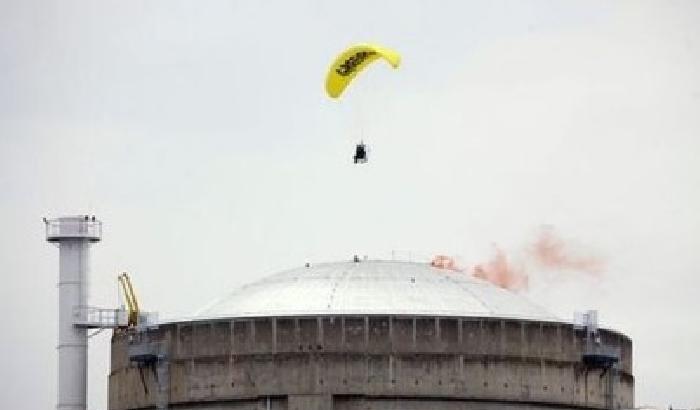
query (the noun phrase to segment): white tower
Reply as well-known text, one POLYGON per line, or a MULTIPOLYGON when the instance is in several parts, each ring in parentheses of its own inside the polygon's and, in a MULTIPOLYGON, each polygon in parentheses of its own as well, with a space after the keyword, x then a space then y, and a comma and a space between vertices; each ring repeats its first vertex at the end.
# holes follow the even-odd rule
POLYGON ((59 264, 60 262, 58 289, 59 294, 58 325, 58 393, 57 410, 85 410, 87 393, 87 328, 75 324, 87 321, 87 315, 89 260, 89 248, 91 244, 101 240, 101 222, 92 217, 82 215, 78 216, 63 217, 49 220, 45 219, 47 241, 59 245, 59 264))

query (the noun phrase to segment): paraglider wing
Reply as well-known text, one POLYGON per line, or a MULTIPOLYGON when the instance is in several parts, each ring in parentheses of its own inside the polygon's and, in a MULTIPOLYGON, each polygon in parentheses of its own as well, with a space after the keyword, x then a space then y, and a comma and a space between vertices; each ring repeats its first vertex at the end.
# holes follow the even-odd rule
POLYGON ((332 98, 338 98, 349 84, 356 76, 360 72, 379 58, 382 58, 394 68, 398 68, 401 57, 397 52, 377 45, 367 44, 358 44, 350 47, 341 53, 333 62, 328 72, 326 79, 326 92, 332 98))

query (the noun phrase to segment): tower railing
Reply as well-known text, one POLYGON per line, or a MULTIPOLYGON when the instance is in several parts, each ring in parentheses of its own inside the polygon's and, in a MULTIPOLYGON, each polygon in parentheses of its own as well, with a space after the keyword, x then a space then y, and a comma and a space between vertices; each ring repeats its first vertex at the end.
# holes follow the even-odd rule
POLYGON ((47 240, 52 242, 62 239, 69 239, 73 238, 80 239, 87 239, 91 241, 99 241, 102 235, 102 222, 85 216, 81 221, 73 217, 71 221, 60 218, 56 219, 45 220, 47 240))
POLYGON ((92 306, 75 306, 73 310, 74 322, 73 321, 74 326, 84 328, 113 328, 126 327, 128 315, 125 309, 115 309, 103 308, 92 306))

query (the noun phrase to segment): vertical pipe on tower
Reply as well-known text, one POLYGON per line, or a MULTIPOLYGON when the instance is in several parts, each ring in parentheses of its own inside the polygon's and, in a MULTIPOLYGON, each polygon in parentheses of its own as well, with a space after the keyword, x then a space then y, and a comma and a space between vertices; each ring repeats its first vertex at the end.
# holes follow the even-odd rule
POLYGON ((74 326, 86 320, 88 297, 89 251, 90 244, 101 241, 101 222, 92 217, 84 215, 44 220, 46 227, 46 238, 48 242, 56 244, 59 248, 59 273, 58 292, 59 296, 58 319, 58 343, 57 347, 58 363, 58 395, 56 409, 61 410, 85 410, 87 397, 87 328, 74 326))

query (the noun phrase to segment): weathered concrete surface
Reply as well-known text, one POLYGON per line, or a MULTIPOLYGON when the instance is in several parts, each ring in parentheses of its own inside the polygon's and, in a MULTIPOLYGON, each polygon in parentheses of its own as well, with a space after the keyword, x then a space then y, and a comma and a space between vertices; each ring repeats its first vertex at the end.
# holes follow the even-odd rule
POLYGON ((615 371, 585 368, 581 360, 585 342, 583 333, 574 330, 571 324, 500 319, 370 316, 353 317, 318 317, 242 319, 173 323, 131 338, 135 341, 150 339, 167 355, 167 378, 148 368, 139 368, 128 359, 128 334, 118 332, 113 337, 109 408, 113 410, 149 408, 164 400, 173 408, 222 409, 356 409, 537 409, 541 407, 578 408, 633 408, 632 344, 628 338, 616 332, 600 330, 601 345, 617 349, 622 360, 615 371), (165 395, 158 393, 158 380, 165 395))
POLYGON ((329 394, 316 394, 312 395, 292 395, 288 396, 288 401, 287 405, 289 410, 324 410, 333 408, 333 397, 329 394))

